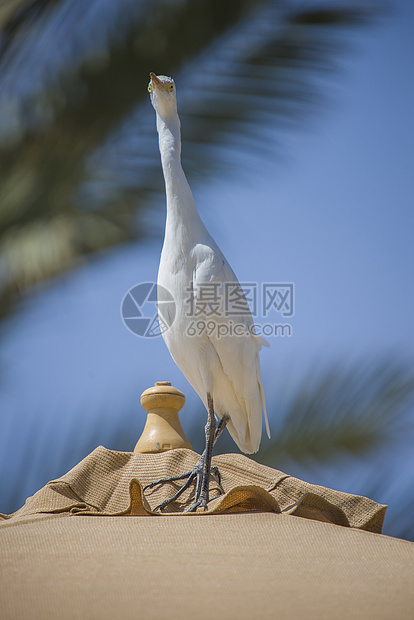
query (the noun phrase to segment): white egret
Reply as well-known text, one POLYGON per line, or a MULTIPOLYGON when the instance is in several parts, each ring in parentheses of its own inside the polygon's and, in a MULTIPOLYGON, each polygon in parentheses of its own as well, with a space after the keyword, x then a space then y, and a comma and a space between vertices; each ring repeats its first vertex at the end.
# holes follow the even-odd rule
MULTIPOLYGON (((195 510, 200 506, 206 509, 209 498, 209 485, 212 448, 226 424, 233 439, 243 452, 252 453, 259 449, 262 430, 262 408, 264 413, 267 432, 270 436, 260 370, 259 351, 262 345, 269 346, 264 339, 256 335, 249 307, 234 272, 202 222, 181 164, 181 136, 174 81, 169 77, 150 73, 149 92, 156 116, 160 152, 166 190, 167 211, 164 241, 158 275, 158 303, 160 320, 170 325, 162 336, 175 362, 202 400, 208 412, 208 419, 205 429, 206 447, 194 470, 174 480, 189 478, 174 497, 157 508, 162 508, 175 499, 196 479, 195 501, 190 510, 195 510), (162 295, 165 288, 175 299, 175 317, 168 316, 169 304, 162 305, 162 295), (214 411, 221 420, 217 427, 214 411)), ((153 487, 165 480, 148 485, 153 487)))

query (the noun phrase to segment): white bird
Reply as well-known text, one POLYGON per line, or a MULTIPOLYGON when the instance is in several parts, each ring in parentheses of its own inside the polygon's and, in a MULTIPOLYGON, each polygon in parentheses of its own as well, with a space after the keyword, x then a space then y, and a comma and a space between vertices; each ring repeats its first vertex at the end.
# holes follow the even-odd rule
POLYGON ((200 397, 208 411, 208 420, 205 428, 206 447, 195 469, 177 479, 189 478, 174 497, 161 505, 161 509, 174 500, 196 479, 195 501, 190 510, 195 510, 200 506, 205 509, 209 500, 209 485, 212 447, 226 425, 239 448, 246 453, 256 452, 259 448, 262 430, 262 408, 264 413, 267 433, 270 438, 260 367, 259 352, 262 345, 269 346, 266 340, 256 335, 251 313, 243 292, 232 269, 202 221, 181 164, 181 143, 180 122, 177 110, 176 89, 172 78, 150 73, 149 91, 152 104, 155 110, 162 166, 165 181, 167 210, 165 234, 158 275, 158 304, 160 321, 166 322, 170 327, 162 333, 164 340, 176 364, 200 397), (175 303, 175 316, 165 315, 165 308, 171 308, 171 304, 162 305, 164 289, 173 295, 175 303), (217 427, 214 411, 221 420, 217 427))

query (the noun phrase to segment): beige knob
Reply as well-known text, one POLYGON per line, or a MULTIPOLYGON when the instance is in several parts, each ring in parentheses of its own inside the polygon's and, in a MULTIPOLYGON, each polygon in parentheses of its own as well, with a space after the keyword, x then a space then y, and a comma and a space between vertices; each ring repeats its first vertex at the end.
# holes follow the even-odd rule
POLYGON ((147 420, 142 434, 135 447, 134 452, 143 453, 148 453, 161 452, 177 448, 186 448, 193 449, 183 430, 179 418, 178 413, 185 403, 185 397, 183 393, 177 389, 171 386, 171 383, 166 381, 155 382, 155 386, 144 391, 141 396, 141 404, 147 412, 147 420))

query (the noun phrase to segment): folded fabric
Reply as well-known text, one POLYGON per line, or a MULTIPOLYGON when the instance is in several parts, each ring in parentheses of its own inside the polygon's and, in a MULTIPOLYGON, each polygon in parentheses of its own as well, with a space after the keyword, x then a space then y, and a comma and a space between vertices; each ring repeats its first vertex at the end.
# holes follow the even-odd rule
MULTIPOLYGON (((154 512, 155 507, 173 495, 183 482, 168 482, 143 491, 146 485, 159 479, 177 476, 191 470, 200 456, 189 449, 176 449, 157 454, 143 454, 118 452, 99 447, 63 476, 49 483, 26 501, 25 505, 13 515, 1 515, 0 519, 10 520, 43 513, 70 513, 78 515, 143 516, 159 516, 159 512, 154 512)), ((213 457, 213 465, 220 469, 221 485, 213 474, 210 485, 210 502, 207 511, 183 512, 192 504, 194 496, 194 484, 189 487, 178 499, 164 510, 162 514, 181 514, 188 518, 197 515, 242 512, 267 512, 282 513, 359 529, 381 533, 386 507, 367 498, 337 491, 308 483, 256 462, 240 454, 228 454, 213 457)))

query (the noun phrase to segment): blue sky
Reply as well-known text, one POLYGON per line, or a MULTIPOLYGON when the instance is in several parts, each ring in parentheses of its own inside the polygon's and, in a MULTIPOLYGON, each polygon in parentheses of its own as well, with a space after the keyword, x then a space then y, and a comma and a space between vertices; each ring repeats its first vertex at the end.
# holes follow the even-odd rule
MULTIPOLYGON (((330 101, 303 131, 286 134, 286 160, 239 155, 244 163, 243 174, 196 184, 193 189, 201 216, 242 282, 295 282, 296 299, 292 338, 270 338, 271 348, 262 351, 262 372, 270 410, 277 416, 277 397, 272 390, 275 376, 291 376, 312 364, 389 354, 414 360, 413 230, 414 166, 414 83, 412 79, 414 4, 400 1, 396 10, 373 27, 355 31, 349 38, 351 52, 343 56, 341 73, 324 78, 330 101)), ((122 324, 119 307, 126 291, 139 282, 156 280, 161 239, 110 251, 35 298, 21 315, 7 325, 0 358, 3 369, 0 428, 0 468, 26 467, 25 495, 32 493, 48 480, 61 474, 62 450, 66 461, 76 462, 99 443, 111 449, 115 429, 131 428, 129 444, 121 449, 130 450, 139 436, 145 417, 138 403, 141 392, 158 380, 169 380, 188 396, 182 419, 184 428, 199 426, 201 435, 205 418, 199 400, 172 361, 162 339, 137 339, 122 324)), ((159 229, 162 208, 153 214, 159 229)), ((274 139, 271 127, 263 139, 274 139)))

